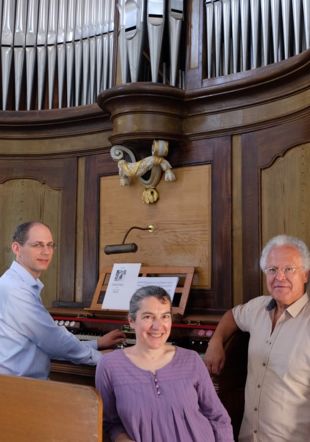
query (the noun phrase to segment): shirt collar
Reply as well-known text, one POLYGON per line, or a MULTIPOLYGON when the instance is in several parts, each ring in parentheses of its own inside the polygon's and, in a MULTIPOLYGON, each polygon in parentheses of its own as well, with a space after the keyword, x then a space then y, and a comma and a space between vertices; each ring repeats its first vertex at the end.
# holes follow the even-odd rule
POLYGON ((292 304, 286 309, 289 314, 293 317, 296 317, 307 303, 309 302, 309 296, 306 292, 304 295, 292 304))
POLYGON ((34 278, 32 274, 28 271, 20 264, 16 261, 13 261, 11 265, 11 269, 15 271, 24 281, 25 282, 35 289, 39 290, 40 291, 43 289, 44 285, 40 280, 39 278, 34 278))
POLYGON ((266 308, 267 311, 272 311, 276 306, 276 302, 272 297, 271 299, 267 305, 266 308))
MULTIPOLYGON (((303 308, 309 301, 309 296, 306 292, 305 294, 288 307, 287 307, 286 311, 293 317, 296 317, 303 308)), ((267 305, 266 308, 267 311, 272 311, 276 306, 276 301, 272 298, 267 305)))

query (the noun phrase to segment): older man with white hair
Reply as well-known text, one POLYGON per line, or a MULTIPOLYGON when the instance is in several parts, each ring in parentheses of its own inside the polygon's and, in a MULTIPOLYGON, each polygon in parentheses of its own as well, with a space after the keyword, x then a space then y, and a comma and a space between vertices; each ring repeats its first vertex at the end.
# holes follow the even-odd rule
POLYGON ((305 288, 309 278, 310 260, 309 249, 303 241, 286 235, 280 235, 271 239, 263 249, 259 265, 265 274, 269 296, 259 296, 242 305, 238 305, 223 316, 209 344, 206 354, 206 363, 210 372, 216 374, 220 373, 225 363, 224 344, 237 329, 250 333, 248 360, 248 371, 245 392, 245 409, 238 442, 308 442, 310 437, 310 300, 305 288))

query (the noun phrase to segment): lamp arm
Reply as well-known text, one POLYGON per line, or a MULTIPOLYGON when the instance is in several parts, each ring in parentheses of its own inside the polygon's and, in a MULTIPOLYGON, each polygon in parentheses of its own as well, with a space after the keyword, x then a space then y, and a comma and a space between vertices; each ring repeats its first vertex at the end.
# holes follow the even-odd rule
POLYGON ((130 228, 128 230, 125 234, 124 238, 123 239, 122 244, 125 244, 125 242, 130 232, 135 229, 138 230, 153 232, 154 230, 154 226, 150 225, 146 227, 133 226, 130 228))

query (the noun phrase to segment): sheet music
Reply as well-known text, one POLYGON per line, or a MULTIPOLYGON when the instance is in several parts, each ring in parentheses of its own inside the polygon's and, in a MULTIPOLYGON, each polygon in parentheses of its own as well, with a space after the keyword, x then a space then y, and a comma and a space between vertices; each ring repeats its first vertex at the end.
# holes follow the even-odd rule
POLYGON ((125 310, 129 310, 129 302, 132 295, 136 289, 137 281, 139 273, 141 267, 141 263, 117 263, 119 264, 114 264, 112 270, 109 282, 102 305, 102 309, 125 310))
POLYGON ((173 302, 174 295, 178 282, 179 278, 174 276, 143 277, 139 277, 140 267, 141 269, 141 263, 118 263, 113 265, 111 275, 101 308, 109 310, 129 310, 129 302, 134 292, 139 288, 151 285, 159 286, 166 290, 173 302))
POLYGON ((172 301, 174 296, 178 281, 179 277, 138 277, 137 284, 136 288, 138 288, 151 285, 154 286, 158 286, 166 290, 168 294, 169 294, 172 301))

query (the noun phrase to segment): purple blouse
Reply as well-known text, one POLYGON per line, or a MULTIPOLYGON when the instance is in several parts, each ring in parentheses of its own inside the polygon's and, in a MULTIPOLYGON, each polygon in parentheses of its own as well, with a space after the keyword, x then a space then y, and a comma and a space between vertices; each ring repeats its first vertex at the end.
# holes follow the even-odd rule
POLYGON ((207 369, 200 357, 196 352, 182 348, 176 346, 176 352, 172 360, 165 366, 157 370, 156 374, 138 367, 132 363, 122 350, 116 350, 102 357, 97 365, 96 374, 96 387, 103 398, 104 406, 104 422, 105 430, 113 441, 119 433, 124 432, 136 442, 233 442, 233 434, 229 416, 219 399, 214 388, 207 369))

